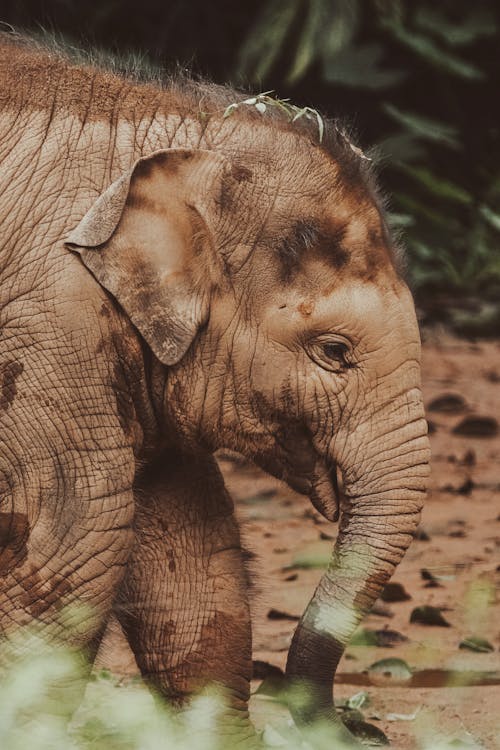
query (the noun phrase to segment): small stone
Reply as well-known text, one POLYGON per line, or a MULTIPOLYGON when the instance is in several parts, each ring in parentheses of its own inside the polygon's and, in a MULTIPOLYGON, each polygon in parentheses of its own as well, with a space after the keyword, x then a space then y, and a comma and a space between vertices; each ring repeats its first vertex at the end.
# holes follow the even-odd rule
POLYGON ((372 664, 368 669, 368 673, 371 683, 378 685, 403 685, 408 683, 412 677, 412 671, 406 662, 398 658, 390 658, 380 660, 372 664))
POLYGON ((436 579, 433 573, 430 571, 424 568, 425 569, 421 569, 420 574, 423 580, 430 581, 435 581, 436 579))
POLYGON ((470 495, 475 486, 475 484, 472 479, 469 477, 464 480, 464 481, 456 490, 458 494, 470 495))
POLYGON ((421 541, 430 541, 430 537, 426 530, 423 527, 419 526, 416 531, 414 537, 416 540, 421 541))
POLYGON ((462 413, 467 407, 465 400, 460 394, 448 393, 447 394, 443 394, 433 399, 429 404, 427 408, 431 411, 452 414, 462 413))
POLYGON ((459 486, 455 486, 449 483, 440 488, 442 492, 447 492, 451 494, 461 494, 466 496, 470 495, 475 486, 475 484, 471 478, 466 478, 459 486))
POLYGON ((499 426, 497 421, 494 417, 488 416, 471 415, 464 418, 453 429, 453 434, 475 437, 493 437, 497 435, 499 431, 499 426))
POLYGON ((474 466, 476 463, 476 454, 474 450, 472 449, 468 449, 460 461, 460 464, 464 466, 474 466))
POLYGON ((384 588, 380 596, 381 600, 385 602, 396 602, 407 601, 412 598, 410 594, 406 591, 403 585, 397 582, 389 582, 384 588))
POLYGON ((500 373, 493 369, 485 373, 485 377, 489 382, 496 383, 500 383, 500 373))
POLYGON ((332 541, 336 538, 335 537, 321 530, 319 536, 320 540, 332 541))
POLYGON ((373 605, 370 611, 371 614, 383 617, 387 617, 391 618, 395 615, 390 608, 382 601, 379 598, 373 605))
POLYGON ((382 647, 391 648, 398 644, 403 643, 408 641, 407 637, 399 632, 388 628, 384 628, 379 630, 374 631, 376 636, 377 642, 377 646, 382 647))
POLYGON ((283 620, 298 621, 300 620, 300 616, 287 613, 283 611, 278 610, 272 607, 267 614, 267 618, 271 620, 283 620))
POLYGON ((429 605, 424 605, 415 608, 411 613, 410 618, 410 623, 415 623, 432 626, 446 627, 450 627, 450 623, 447 622, 441 613, 440 609, 429 605))
POLYGON ((475 636, 469 636, 461 641, 458 648, 469 650, 480 653, 488 653, 494 651, 494 647, 490 642, 483 638, 475 636))
POLYGON ((361 720, 356 716, 361 712, 353 711, 347 711, 342 713, 341 717, 342 721, 349 731, 365 745, 372 746, 384 746, 389 745, 389 740, 382 730, 374 725, 364 721, 361 713, 361 720))

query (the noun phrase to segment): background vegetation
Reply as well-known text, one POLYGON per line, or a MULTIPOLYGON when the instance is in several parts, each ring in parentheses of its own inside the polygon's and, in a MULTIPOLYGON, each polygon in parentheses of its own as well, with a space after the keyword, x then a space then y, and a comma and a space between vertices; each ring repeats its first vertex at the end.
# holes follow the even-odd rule
POLYGON ((395 228, 403 232, 409 256, 410 276, 420 306, 427 316, 445 318, 460 331, 495 333, 500 329, 498 302, 500 295, 500 144, 499 132, 500 34, 500 4, 494 0, 416 0, 242 0, 238 3, 222 0, 86 0, 0 0, 0 18, 18 28, 43 28, 60 32, 79 45, 92 44, 123 52, 135 51, 170 69, 177 61, 204 76, 256 90, 274 90, 279 95, 335 116, 348 117, 354 124, 363 147, 375 146, 381 161, 383 187, 390 196, 390 219, 395 228))

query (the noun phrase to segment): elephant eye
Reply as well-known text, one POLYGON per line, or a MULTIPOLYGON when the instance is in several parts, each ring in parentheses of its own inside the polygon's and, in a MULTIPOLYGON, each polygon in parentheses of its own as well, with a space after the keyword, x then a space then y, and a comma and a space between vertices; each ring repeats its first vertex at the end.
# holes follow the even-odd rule
POLYGON ((348 352, 348 348, 346 344, 342 343, 325 343, 322 348, 325 358, 333 362, 337 362, 340 366, 348 366, 348 362, 346 358, 348 352))
POLYGON ((317 339, 308 345, 308 351, 312 359, 323 368, 335 372, 340 372, 354 367, 351 356, 351 346, 346 341, 327 339, 325 338, 317 339))

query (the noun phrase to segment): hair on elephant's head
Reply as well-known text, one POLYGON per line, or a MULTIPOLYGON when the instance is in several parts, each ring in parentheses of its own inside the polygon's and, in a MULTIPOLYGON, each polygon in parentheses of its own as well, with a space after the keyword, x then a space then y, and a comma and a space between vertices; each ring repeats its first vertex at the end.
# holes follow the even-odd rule
POLYGON ((96 278, 117 300, 155 354, 168 368, 164 416, 183 438, 213 449, 228 447, 242 452, 310 498, 317 509, 332 521, 341 515, 339 532, 331 562, 297 628, 289 654, 288 675, 309 685, 309 699, 294 709, 298 720, 335 716, 332 699, 333 676, 346 643, 403 556, 417 525, 425 490, 429 455, 419 375, 420 341, 412 299, 399 270, 397 259, 369 174, 360 153, 339 137, 336 148, 327 148, 302 135, 278 127, 264 143, 250 137, 243 144, 233 135, 222 150, 165 150, 141 159, 102 195, 67 240, 96 278), (342 493, 337 487, 337 475, 342 476, 342 493))

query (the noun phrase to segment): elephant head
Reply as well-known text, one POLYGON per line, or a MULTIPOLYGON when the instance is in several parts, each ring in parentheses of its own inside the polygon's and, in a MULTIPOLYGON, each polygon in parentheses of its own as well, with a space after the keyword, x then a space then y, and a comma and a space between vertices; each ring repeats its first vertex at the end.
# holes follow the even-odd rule
POLYGON ((346 644, 401 559, 417 526, 425 491, 429 454, 420 386, 420 341, 412 299, 404 281, 371 180, 359 151, 340 139, 331 151, 286 129, 263 128, 262 142, 253 142, 255 126, 244 146, 233 133, 218 151, 180 149, 158 152, 142 159, 103 194, 67 240, 100 283, 112 293, 158 358, 166 367, 163 418, 177 439, 214 450, 225 446, 241 452, 304 494, 328 519, 341 521, 331 560, 296 630, 286 666, 290 678, 308 684, 310 699, 295 710, 297 719, 305 723, 317 717, 335 717, 332 695, 333 675, 346 644))

